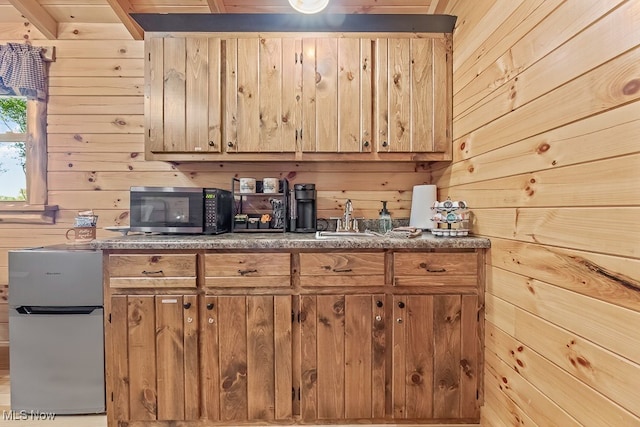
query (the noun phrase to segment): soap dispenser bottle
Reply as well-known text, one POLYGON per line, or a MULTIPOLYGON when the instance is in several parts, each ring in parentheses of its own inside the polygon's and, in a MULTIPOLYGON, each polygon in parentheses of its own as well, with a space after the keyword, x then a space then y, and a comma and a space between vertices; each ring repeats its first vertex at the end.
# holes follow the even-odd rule
POLYGON ((379 212, 379 232, 384 234, 392 230, 392 223, 390 214, 387 208, 387 201, 381 201, 382 205, 382 209, 379 212))

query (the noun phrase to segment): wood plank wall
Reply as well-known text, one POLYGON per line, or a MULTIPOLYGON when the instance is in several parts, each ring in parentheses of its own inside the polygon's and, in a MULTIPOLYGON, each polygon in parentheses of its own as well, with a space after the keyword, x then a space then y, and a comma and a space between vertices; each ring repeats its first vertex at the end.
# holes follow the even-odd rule
MULTIPOLYGON (((429 184, 428 164, 420 163, 353 164, 347 163, 173 163, 144 161, 143 132, 143 42, 132 40, 121 24, 60 24, 56 41, 47 40, 30 26, 2 24, 0 28, 0 43, 31 41, 35 45, 55 45, 56 61, 50 65, 50 83, 48 113, 48 202, 60 207, 56 225, 0 224, 0 347, 8 342, 7 310, 8 250, 26 247, 66 243, 64 235, 78 210, 93 209, 99 216, 98 227, 128 224, 129 187, 133 185, 206 186, 230 189, 232 177, 246 176, 287 178, 292 183, 315 183, 318 191, 318 218, 341 215, 346 198, 352 200, 356 217, 377 218, 381 200, 387 200, 393 218, 409 218, 411 204, 411 190, 414 185, 429 184)), ((99 228, 98 238, 115 235, 99 228)))
POLYGON ((454 36, 454 162, 432 171, 442 194, 467 201, 475 216, 473 231, 492 240, 487 266, 485 402, 481 424, 489 426, 640 426, 640 158, 640 2, 634 0, 479 0, 453 2, 446 12, 459 16, 454 36))

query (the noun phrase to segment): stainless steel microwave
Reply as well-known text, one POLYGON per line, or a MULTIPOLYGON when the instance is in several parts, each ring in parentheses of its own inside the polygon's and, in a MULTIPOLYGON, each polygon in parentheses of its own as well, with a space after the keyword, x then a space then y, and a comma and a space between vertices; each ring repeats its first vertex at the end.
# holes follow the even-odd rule
POLYGON ((176 187, 130 187, 130 231, 165 233, 170 234, 218 234, 231 231, 232 204, 233 199, 230 191, 214 188, 176 187))

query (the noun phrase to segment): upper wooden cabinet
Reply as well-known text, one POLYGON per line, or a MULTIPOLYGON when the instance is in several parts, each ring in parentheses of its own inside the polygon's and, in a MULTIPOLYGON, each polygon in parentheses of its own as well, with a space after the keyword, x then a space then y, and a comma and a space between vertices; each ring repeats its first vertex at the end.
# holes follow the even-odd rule
POLYGON ((302 110, 300 128, 300 145, 303 152, 342 153, 350 153, 371 152, 372 141, 373 93, 372 68, 373 39, 327 37, 319 38, 303 39, 300 54, 302 70, 302 110))
POLYGON ((415 153, 434 152, 450 152, 452 142, 450 129, 452 117, 451 108, 452 89, 451 78, 452 71, 451 38, 444 35, 434 36, 425 37, 377 39, 377 110, 377 151, 382 152, 411 152, 415 153))
POLYGON ((296 97, 296 84, 294 54, 294 39, 252 37, 252 38, 225 39, 225 91, 226 103, 224 117, 224 142, 227 153, 296 152, 296 127, 295 119, 296 97))
POLYGON ((145 40, 145 147, 146 157, 152 159, 154 153, 197 153, 212 152, 219 153, 221 149, 221 113, 222 109, 221 86, 222 82, 221 65, 221 39, 202 36, 200 37, 151 37, 145 40))
POLYGON ((151 33, 146 35, 145 102, 146 146, 147 160, 265 160, 426 161, 451 160, 451 148, 452 62, 450 34, 420 33, 356 34, 308 33, 231 34, 189 33, 151 33))

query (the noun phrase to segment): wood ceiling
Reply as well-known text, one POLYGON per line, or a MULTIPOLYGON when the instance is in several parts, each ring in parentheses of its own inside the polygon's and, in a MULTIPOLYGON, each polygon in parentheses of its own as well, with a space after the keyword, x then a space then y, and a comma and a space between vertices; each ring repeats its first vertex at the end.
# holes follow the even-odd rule
MULTIPOLYGON (((129 12, 147 13, 295 13, 286 0, 0 0, 0 24, 23 23, 28 21, 34 26, 48 39, 57 39, 59 24, 75 23, 124 24, 133 38, 139 40, 143 39, 143 30, 128 16, 129 12)), ((326 13, 363 14, 443 14, 448 3, 454 0, 331 0, 326 13)))

